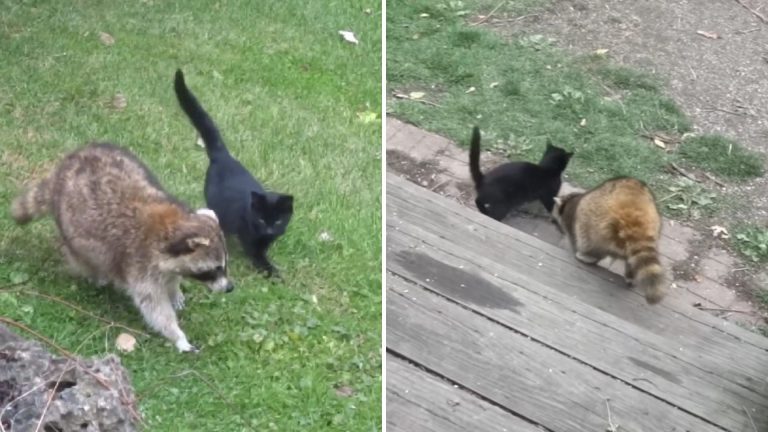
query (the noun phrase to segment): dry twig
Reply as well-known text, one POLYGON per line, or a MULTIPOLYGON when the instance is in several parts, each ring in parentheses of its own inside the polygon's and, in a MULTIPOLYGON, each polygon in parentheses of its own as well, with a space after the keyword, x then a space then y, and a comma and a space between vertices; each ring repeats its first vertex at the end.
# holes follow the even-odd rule
POLYGON ((25 290, 23 291, 18 291, 19 293, 28 294, 41 297, 64 305, 100 321, 112 327, 118 327, 141 335, 147 337, 151 336, 144 332, 122 324, 114 322, 94 314, 74 304, 55 296, 50 295, 30 290, 25 290))
POLYGON ((753 428, 754 432, 758 432, 758 430, 749 412, 746 407, 743 406, 742 408, 747 415, 753 428))
POLYGON ((709 112, 717 111, 726 113, 739 116, 746 116, 747 114, 729 110, 721 108, 715 107, 711 107, 713 108, 706 108, 702 109, 702 111, 709 112))
POLYGON ((436 103, 426 100, 413 98, 407 95, 399 93, 394 93, 393 96, 398 99, 402 99, 414 101, 419 102, 437 107, 442 107, 442 106, 436 103))
POLYGON ((145 397, 153 392, 159 386, 163 384, 169 380, 173 378, 179 378, 188 375, 194 375, 210 388, 223 399, 225 399, 229 404, 233 404, 235 402, 220 390, 216 385, 209 380, 204 377, 198 372, 192 369, 188 369, 175 374, 169 376, 161 381, 157 383, 152 387, 146 390, 143 397, 145 397))
POLYGON ((45 336, 23 324, 9 318, 4 317, 0 316, 0 321, 7 324, 25 331, 31 334, 37 338, 41 340, 58 351, 64 356, 70 359, 74 359, 75 358, 74 354, 68 351, 51 340, 45 336))
POLYGON ((689 179, 698 182, 700 182, 695 176, 689 173, 685 170, 683 169, 673 162, 670 162, 670 167, 680 174, 689 179))
POLYGON ((474 23, 471 23, 470 26, 475 26, 481 24, 487 20, 505 3, 506 3, 506 0, 504 0, 495 7, 490 13, 480 20, 474 23))
POLYGON ((54 387, 50 389, 50 393, 39 419, 38 423, 35 429, 35 432, 39 432, 43 422, 46 413, 53 399, 57 393, 57 390, 65 373, 70 372, 73 368, 68 366, 72 363, 72 359, 68 359, 65 367, 59 375, 55 383, 54 387))
POLYGON ((619 424, 614 424, 612 420, 611 410, 610 409, 609 398, 605 399, 608 415, 608 420, 609 426, 607 430, 607 432, 618 432, 619 428, 619 424))
POLYGON ((761 20, 763 23, 768 24, 768 18, 767 18, 759 12, 753 9, 748 6, 741 0, 734 0, 741 6, 749 11, 761 20))
POLYGON ((715 308, 700 306, 693 306, 700 310, 709 311, 727 312, 740 313, 749 315, 753 315, 755 313, 751 311, 739 310, 723 308, 715 308))
POLYGON ((726 185, 710 174, 706 172, 703 172, 703 173, 708 179, 712 181, 716 184, 721 187, 726 187, 726 185))

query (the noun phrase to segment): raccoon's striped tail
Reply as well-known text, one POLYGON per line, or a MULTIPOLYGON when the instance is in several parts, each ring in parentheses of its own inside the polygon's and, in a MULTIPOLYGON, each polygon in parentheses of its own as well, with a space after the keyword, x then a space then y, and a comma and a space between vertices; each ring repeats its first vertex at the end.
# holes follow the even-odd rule
POLYGON ((52 189, 52 180, 50 176, 37 181, 26 189, 17 197, 13 201, 11 205, 11 214, 16 223, 22 225, 27 223, 48 213, 50 208, 52 189))
POLYGON ((481 136, 479 127, 475 126, 473 129, 470 147, 469 158, 469 162, 470 172, 477 190, 482 186, 484 177, 480 167, 480 144, 481 136))
POLYGON ((658 253, 655 242, 645 242, 629 246, 627 262, 632 272, 634 285, 644 292, 646 300, 649 304, 655 304, 661 301, 666 293, 664 272, 658 257, 658 253))

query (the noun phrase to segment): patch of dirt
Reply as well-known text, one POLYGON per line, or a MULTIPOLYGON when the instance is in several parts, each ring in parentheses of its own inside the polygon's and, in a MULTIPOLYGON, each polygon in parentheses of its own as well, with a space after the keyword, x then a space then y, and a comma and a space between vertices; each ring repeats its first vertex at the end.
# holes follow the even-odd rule
MULTIPOLYGON (((521 17, 496 15, 483 24, 509 38, 516 39, 525 35, 541 34, 554 39, 556 45, 577 54, 584 54, 607 48, 611 61, 653 74, 666 82, 665 90, 692 120, 696 132, 721 134, 735 139, 750 149, 768 154, 768 60, 768 26, 735 1, 651 0, 628 2, 624 0, 561 0, 521 17), (696 32, 718 33, 719 39, 712 39, 696 32)), ((759 223, 768 219, 768 176, 739 184, 729 184, 723 192, 748 205, 724 208, 721 219, 735 223, 759 223)), ((745 4, 754 9, 764 5, 762 0, 744 0, 745 4)))
MULTIPOLYGON (((441 167, 441 162, 437 159, 418 160, 412 156, 402 151, 393 149, 387 149, 386 156, 387 166, 408 180, 432 191, 451 198, 465 206, 474 207, 474 189, 471 183, 456 181, 448 174, 446 169, 441 167)), ((434 156, 441 157, 445 155, 438 151, 434 156)))
POLYGON ((439 186, 440 181, 436 179, 438 175, 445 171, 439 168, 439 162, 434 160, 426 160, 420 161, 401 151, 388 149, 386 152, 386 157, 387 165, 404 176, 407 180, 434 191, 435 186, 439 186))

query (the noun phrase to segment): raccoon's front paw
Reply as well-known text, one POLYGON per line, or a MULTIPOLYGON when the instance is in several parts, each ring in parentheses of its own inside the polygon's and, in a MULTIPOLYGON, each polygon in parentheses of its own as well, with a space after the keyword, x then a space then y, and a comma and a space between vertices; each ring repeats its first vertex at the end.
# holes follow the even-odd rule
POLYGON ((176 342, 176 346, 180 353, 181 352, 198 353, 199 349, 192 345, 185 339, 181 339, 176 342))

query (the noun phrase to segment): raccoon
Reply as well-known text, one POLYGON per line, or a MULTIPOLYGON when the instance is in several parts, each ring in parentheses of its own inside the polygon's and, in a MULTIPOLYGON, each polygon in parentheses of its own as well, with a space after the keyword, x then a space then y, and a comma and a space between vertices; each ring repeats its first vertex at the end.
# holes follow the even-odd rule
POLYGON ((538 200, 543 204, 547 211, 551 212, 554 205, 554 198, 557 194, 562 184, 561 176, 573 154, 548 142, 543 156, 538 164, 527 162, 512 162, 501 164, 486 174, 482 173, 479 163, 480 157, 480 134, 479 127, 474 127, 471 141, 469 166, 477 193, 476 204, 480 212, 497 220, 503 220, 511 210, 526 203, 538 200))
POLYGON ((129 151, 108 143, 94 143, 74 151, 63 158, 48 176, 33 184, 12 202, 11 213, 15 221, 22 225, 50 213, 55 220, 61 238, 61 252, 73 271, 101 286, 109 284, 122 289, 130 296, 149 326, 174 343, 180 352, 197 351, 179 327, 175 311, 184 308, 184 296, 179 286, 183 277, 199 280, 216 292, 231 292, 234 287, 227 274, 227 251, 224 237, 214 212, 209 209, 191 210, 164 190, 149 169, 129 151))
POLYGON ((649 304, 655 304, 661 301, 665 294, 665 281, 663 269, 659 261, 657 246, 661 229, 661 219, 652 193, 644 182, 630 177, 621 177, 608 180, 591 190, 584 193, 574 193, 555 198, 553 217, 562 230, 567 234, 578 260, 592 265, 607 256, 625 259, 625 278, 628 284, 634 284, 644 292, 646 300, 649 304))

